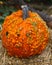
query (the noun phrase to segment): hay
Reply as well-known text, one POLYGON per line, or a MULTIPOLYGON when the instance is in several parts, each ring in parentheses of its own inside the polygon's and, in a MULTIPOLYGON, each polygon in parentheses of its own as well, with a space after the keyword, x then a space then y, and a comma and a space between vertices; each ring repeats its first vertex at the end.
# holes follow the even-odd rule
POLYGON ((8 56, 7 52, 6 51, 3 47, 2 45, 2 41, 0 39, 0 65, 52 65, 52 30, 50 29, 49 28, 50 33, 50 37, 49 42, 45 50, 39 55, 38 55, 24 59, 21 59, 16 57, 12 57, 8 56))

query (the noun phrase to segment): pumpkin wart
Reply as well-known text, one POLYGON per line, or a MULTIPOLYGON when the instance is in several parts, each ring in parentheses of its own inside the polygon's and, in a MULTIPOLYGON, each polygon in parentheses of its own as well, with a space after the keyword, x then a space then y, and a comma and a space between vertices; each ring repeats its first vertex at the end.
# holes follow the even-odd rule
POLYGON ((4 24, 3 24, 3 30, 2 30, 2 40, 4 42, 3 45, 10 54, 11 56, 15 55, 14 56, 17 56, 17 57, 28 57, 33 55, 40 54, 45 48, 48 42, 48 39, 49 39, 49 33, 47 32, 48 31, 48 29, 45 23, 41 23, 44 22, 43 20, 40 18, 40 16, 35 17, 38 19, 35 19, 35 18, 31 18, 34 17, 34 15, 39 15, 30 11, 29 11, 29 18, 26 19, 24 21, 23 18, 21 16, 22 15, 22 11, 20 10, 16 12, 15 12, 15 14, 18 14, 19 16, 14 17, 14 14, 11 14, 12 16, 9 16, 6 19, 8 18, 9 19, 9 22, 7 22, 8 20, 7 21, 4 21, 4 24), (6 36, 6 35, 9 37, 9 41, 6 40, 8 39, 6 36), (12 18, 15 18, 15 20, 13 19, 12 20, 10 19, 10 17, 12 18), (14 42, 12 42, 11 38, 14 39, 14 42), (12 28, 12 25, 14 25, 14 28, 12 28), (8 31, 10 36, 8 36, 8 31), (8 24, 9 24, 10 27, 8 27, 8 24), (11 24, 9 24, 11 20, 11 24), (43 34, 39 34, 43 32, 43 34), (16 17, 18 17, 19 19, 16 18, 16 17), (39 18, 40 18, 40 21, 39 21, 39 18), (4 33, 7 32, 6 34, 4 33), (31 50, 33 49, 34 51, 31 50), (12 22, 14 20, 14 22, 12 22), (6 24, 6 22, 8 23, 6 24), (23 28, 21 28, 23 26, 23 28), (6 30, 4 30, 5 28, 6 30), (8 43, 7 45, 6 43, 8 43), (20 20, 20 23, 19 23, 20 20), (11 28, 11 31, 10 28, 11 28), (39 29, 40 29, 40 32, 39 29), (10 33, 9 30, 10 30, 10 33), (29 43, 29 44, 26 44, 29 43), (31 20, 33 20, 31 21, 31 20), (11 25, 11 24, 13 24, 11 25), (7 25, 5 26, 5 25, 7 25), (12 33, 14 33, 12 34, 12 33), (18 37, 18 36, 20 36, 18 37), (19 41, 17 42, 17 41, 19 41), (30 44, 30 43, 32 43, 30 44), (17 48, 16 47, 17 46, 17 48), (9 50, 9 49, 11 49, 9 50), (33 14, 33 15, 32 14, 33 14), (23 22, 22 21, 23 21, 23 22), (41 25, 42 24, 42 25, 41 25), (44 24, 45 24, 45 25, 44 24), (42 31, 43 30, 43 31, 42 31), (42 31, 42 32, 41 32, 42 31), (17 36, 16 36, 17 35, 17 36), (42 37, 41 37, 42 36, 42 37), (20 43, 19 43, 20 42, 20 43), (13 44, 13 45, 12 45, 13 44), (8 46, 9 46, 9 47, 8 46), (12 50, 12 51, 11 51, 12 50), (26 52, 25 52, 26 51, 26 52))

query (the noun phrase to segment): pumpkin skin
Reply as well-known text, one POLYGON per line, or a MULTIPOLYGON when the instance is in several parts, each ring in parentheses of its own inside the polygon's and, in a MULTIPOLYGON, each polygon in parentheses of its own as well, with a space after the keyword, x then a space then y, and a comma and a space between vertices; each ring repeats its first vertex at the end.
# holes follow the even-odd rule
POLYGON ((26 18, 24 21, 22 17, 23 16, 23 12, 20 10, 16 12, 15 12, 8 16, 6 18, 3 25, 2 34, 2 39, 3 45, 6 49, 9 55, 11 56, 15 56, 23 58, 38 54, 39 54, 43 51, 41 50, 44 50, 48 42, 49 36, 48 28, 47 28, 46 24, 37 13, 29 11, 29 18, 26 18))

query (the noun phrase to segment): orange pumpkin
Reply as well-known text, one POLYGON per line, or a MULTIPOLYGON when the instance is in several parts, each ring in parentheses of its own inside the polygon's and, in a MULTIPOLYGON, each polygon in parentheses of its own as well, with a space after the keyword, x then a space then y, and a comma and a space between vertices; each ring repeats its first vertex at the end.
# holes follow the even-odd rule
POLYGON ((7 50, 9 55, 11 56, 24 57, 28 57, 34 55, 39 54, 43 51, 41 50, 44 50, 48 42, 49 36, 48 28, 47 28, 46 24, 37 13, 29 11, 29 18, 26 18, 24 21, 22 17, 23 16, 23 12, 20 10, 18 11, 13 13, 9 16, 7 16, 4 22, 2 32, 2 39, 3 45, 7 50))

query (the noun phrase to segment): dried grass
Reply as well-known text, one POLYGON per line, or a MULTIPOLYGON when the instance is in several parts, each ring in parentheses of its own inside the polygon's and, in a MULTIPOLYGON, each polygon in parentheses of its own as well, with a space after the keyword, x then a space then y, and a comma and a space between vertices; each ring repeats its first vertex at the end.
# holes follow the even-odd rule
POLYGON ((0 65, 52 65, 52 30, 50 29, 49 28, 50 33, 50 37, 49 42, 45 50, 39 55, 34 56, 29 58, 23 59, 18 58, 14 57, 12 57, 8 56, 7 52, 6 51, 3 47, 2 45, 2 41, 0 39, 0 65))

